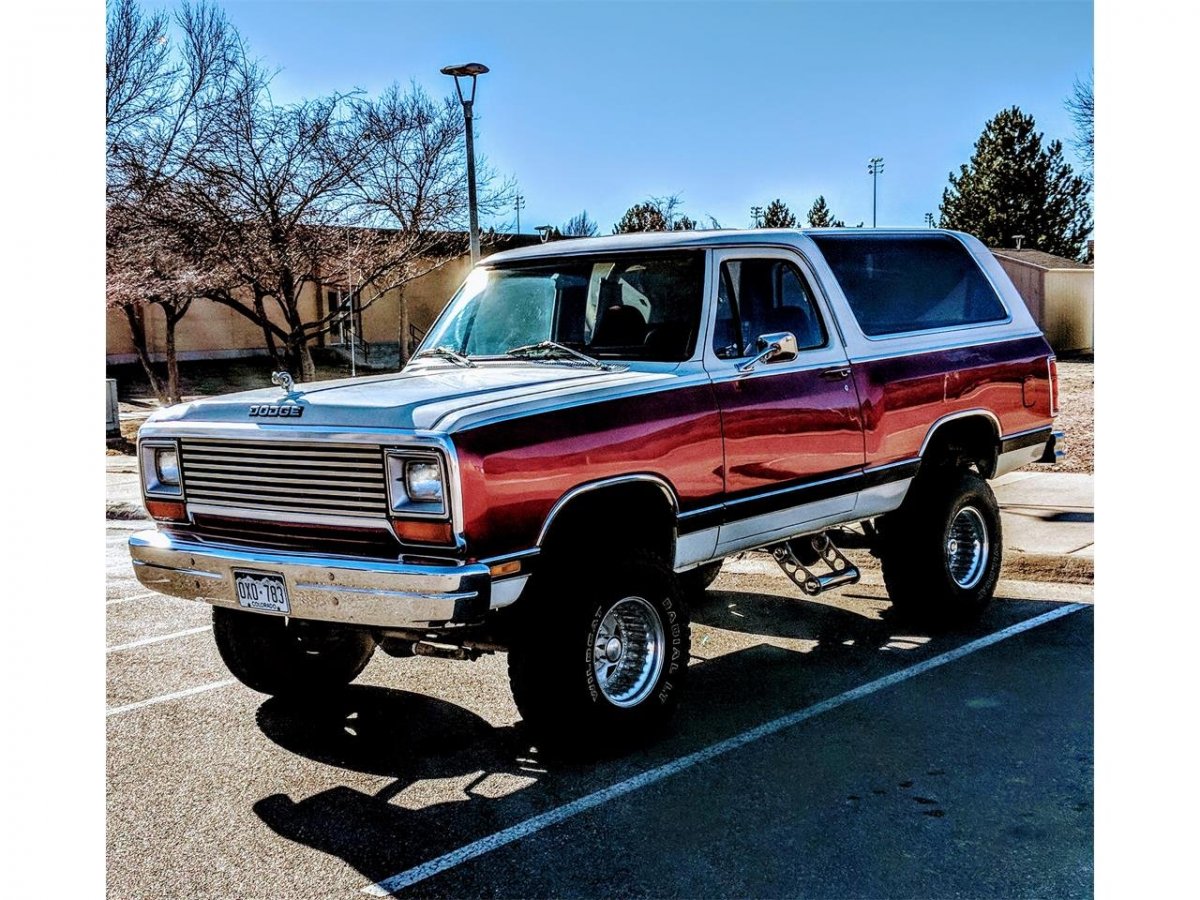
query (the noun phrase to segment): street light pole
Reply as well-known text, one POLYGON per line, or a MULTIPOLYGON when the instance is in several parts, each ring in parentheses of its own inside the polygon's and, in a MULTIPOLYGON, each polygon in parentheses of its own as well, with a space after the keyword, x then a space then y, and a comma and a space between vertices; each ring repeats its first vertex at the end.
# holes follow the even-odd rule
POLYGON ((488 66, 478 63, 468 63, 462 65, 445 67, 441 69, 442 74, 454 77, 457 92, 464 110, 466 151, 467 155, 468 193, 470 224, 470 252, 472 265, 477 264, 480 257, 479 234, 476 189, 476 180, 473 143, 473 104, 475 97, 477 76, 489 72, 488 66), (470 96, 463 94, 462 79, 470 78, 470 96))
POLYGON ((878 175, 884 171, 884 161, 882 157, 873 157, 869 160, 868 171, 872 176, 873 180, 873 227, 877 227, 877 181, 878 175))

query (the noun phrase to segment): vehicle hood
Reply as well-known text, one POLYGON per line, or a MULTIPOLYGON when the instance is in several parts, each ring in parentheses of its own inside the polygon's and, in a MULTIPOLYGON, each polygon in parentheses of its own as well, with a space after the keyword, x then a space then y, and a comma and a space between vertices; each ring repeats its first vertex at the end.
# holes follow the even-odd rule
POLYGON ((602 370, 546 362, 482 362, 472 369, 441 361, 419 361, 399 373, 296 385, 290 394, 277 387, 237 393, 183 403, 155 413, 146 425, 227 423, 241 426, 258 425, 273 431, 311 427, 378 428, 453 432, 497 418, 529 414, 554 404, 584 403, 632 392, 676 377, 672 370, 647 371, 624 367, 602 370), (251 415, 251 406, 302 408, 301 415, 251 415))

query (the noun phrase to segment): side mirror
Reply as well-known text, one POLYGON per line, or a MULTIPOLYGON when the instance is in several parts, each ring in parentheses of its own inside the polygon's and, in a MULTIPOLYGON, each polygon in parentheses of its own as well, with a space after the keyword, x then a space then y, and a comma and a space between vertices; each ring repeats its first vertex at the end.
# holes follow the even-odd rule
POLYGON ((738 373, 749 373, 760 363, 768 363, 785 362, 795 359, 798 354, 798 344, 794 334, 787 332, 762 334, 758 339, 757 346, 760 351, 757 356, 737 366, 738 373))

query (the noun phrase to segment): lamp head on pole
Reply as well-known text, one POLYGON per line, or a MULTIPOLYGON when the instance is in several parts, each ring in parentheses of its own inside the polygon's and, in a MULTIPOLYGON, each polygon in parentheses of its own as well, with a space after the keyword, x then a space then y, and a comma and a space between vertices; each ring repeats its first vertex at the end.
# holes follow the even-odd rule
POLYGON ((489 71, 486 65, 474 62, 444 67, 440 70, 442 74, 454 77, 457 90, 461 101, 465 106, 474 102, 476 77, 489 71), (460 79, 470 77, 470 97, 464 96, 460 79))

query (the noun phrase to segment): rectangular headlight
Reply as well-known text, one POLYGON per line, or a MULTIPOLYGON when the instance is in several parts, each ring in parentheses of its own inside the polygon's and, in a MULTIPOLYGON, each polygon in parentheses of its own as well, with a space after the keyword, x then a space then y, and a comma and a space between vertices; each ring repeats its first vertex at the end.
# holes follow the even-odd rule
POLYGON ((405 471, 405 480, 408 496, 413 500, 421 502, 443 503, 444 487, 441 466, 435 461, 413 459, 406 462, 405 471))
POLYGON ((149 497, 181 497, 183 492, 177 445, 174 440, 152 440, 141 443, 139 449, 139 462, 144 493, 149 497))
POLYGON ((181 482, 178 461, 178 453, 174 447, 162 447, 154 449, 155 461, 155 467, 160 485, 167 486, 179 486, 181 482))
POLYGON ((446 517, 448 513, 446 475, 447 468, 441 455, 430 451, 393 450, 386 453, 389 503, 392 514, 404 516, 446 517))

